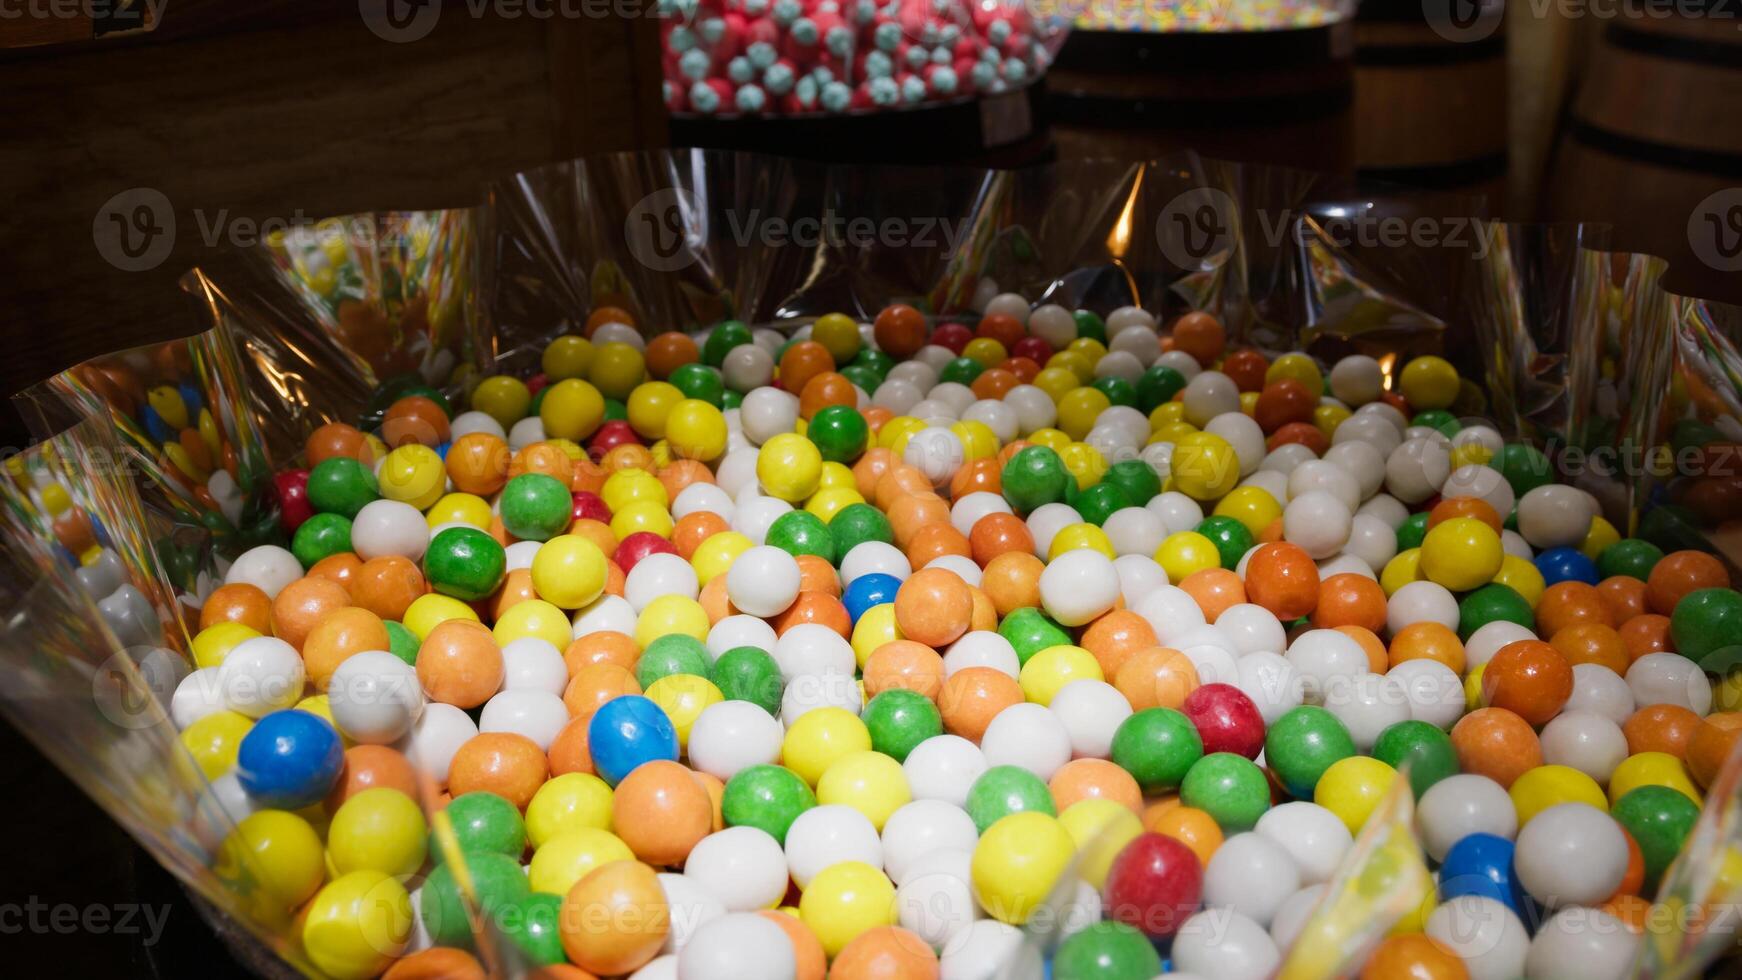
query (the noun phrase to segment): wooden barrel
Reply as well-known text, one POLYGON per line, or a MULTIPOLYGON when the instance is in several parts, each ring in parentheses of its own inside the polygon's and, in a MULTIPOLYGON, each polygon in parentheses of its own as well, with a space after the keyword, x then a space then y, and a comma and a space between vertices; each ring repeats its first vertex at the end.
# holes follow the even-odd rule
POLYGON ((1508 165, 1508 136, 1506 46, 1498 12, 1458 29, 1431 21, 1424 11, 1437 5, 1416 0, 1363 0, 1355 24, 1355 159, 1360 175, 1400 185, 1482 193, 1497 207, 1504 191, 1508 165))
POLYGON ((1227 33, 1073 31, 1048 73, 1049 112, 1060 157, 1147 159, 1190 148, 1211 157, 1279 164, 1321 171, 1346 171, 1352 162, 1350 110, 1354 100, 1348 23, 1301 28, 1227 33))
POLYGON ((1731 260, 1739 247, 1735 209, 1742 200, 1742 128, 1736 125, 1737 107, 1742 103, 1742 22, 1733 8, 1714 4, 1708 16, 1697 9, 1679 16, 1621 17, 1604 24, 1560 138, 1547 192, 1552 217, 1561 220, 1605 221, 1615 225, 1614 245, 1621 249, 1650 251, 1670 259, 1669 288, 1734 301, 1742 298, 1742 279, 1731 260))

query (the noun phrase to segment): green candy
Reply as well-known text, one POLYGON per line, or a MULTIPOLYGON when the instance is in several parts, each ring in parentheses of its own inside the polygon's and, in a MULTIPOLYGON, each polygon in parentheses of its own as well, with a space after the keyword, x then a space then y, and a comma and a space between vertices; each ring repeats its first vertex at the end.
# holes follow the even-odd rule
POLYGON ((1650 542, 1635 538, 1627 538, 1616 542, 1603 550, 1596 561, 1600 576, 1607 578, 1619 575, 1629 576, 1644 581, 1648 579, 1651 571, 1664 556, 1664 551, 1650 542))
POLYGON ((1186 774, 1180 786, 1180 803, 1206 811, 1227 834, 1250 830, 1270 806, 1269 785, 1263 772, 1254 762, 1234 753, 1218 752, 1203 757, 1186 774))
POLYGON ((1104 345, 1107 340, 1105 324, 1100 316, 1090 310, 1080 309, 1073 313, 1076 324, 1078 338, 1087 338, 1095 340, 1104 345))
POLYGON ((812 419, 806 431, 808 438, 816 445, 824 460, 850 464, 866 451, 869 438, 869 427, 863 416, 853 407, 842 405, 830 405, 819 410, 812 419))
POLYGON ((748 701, 761 707, 772 715, 777 715, 784 691, 784 684, 777 663, 769 653, 756 647, 743 646, 730 649, 717 658, 707 670, 707 677, 721 692, 725 699, 748 701))
POLYGON ((1453 414, 1443 409, 1435 409, 1420 411, 1411 422, 1412 426, 1432 428, 1449 437, 1456 435, 1461 429, 1461 425, 1453 414))
POLYGON ((1134 500, 1119 486, 1103 481, 1077 494, 1074 505, 1085 521, 1100 526, 1116 511, 1134 506, 1134 500))
POLYGON ((998 631, 1015 649, 1020 663, 1025 665, 1030 657, 1041 650, 1054 646, 1071 644, 1072 640, 1068 632, 1038 609, 1031 607, 1022 607, 1012 611, 1001 623, 998 631))
POLYGON ((337 513, 316 513, 302 523, 293 536, 291 550, 305 570, 324 558, 352 551, 351 537, 352 521, 337 513))
POLYGON ((1522 498, 1528 491, 1555 482, 1555 472, 1547 457, 1537 449, 1524 443, 1508 443, 1487 464, 1498 471, 1508 481, 1516 497, 1522 498))
POLYGON ((467 601, 482 599, 496 590, 505 575, 506 557, 503 546, 480 528, 458 526, 444 529, 432 538, 424 559, 426 576, 434 591, 467 601))
MULTIPOLYGON (((421 895, 420 917, 435 944, 470 949, 473 944, 472 927, 451 870, 446 864, 437 864, 425 881, 421 895)), ((470 875, 482 914, 493 917, 505 909, 523 903, 531 893, 527 878, 517 859, 499 853, 478 852, 467 855, 466 870, 470 875)))
POLYGON ((1134 385, 1125 379, 1113 376, 1108 376, 1094 381, 1091 386, 1106 395, 1112 405, 1133 407, 1137 405, 1138 397, 1134 385))
POLYGON ((1396 530, 1397 549, 1399 553, 1414 548, 1419 548, 1426 535, 1428 516, 1427 512, 1420 512, 1409 516, 1396 530))
POLYGON ((1155 408, 1172 400, 1175 395, 1185 387, 1187 381, 1180 372, 1166 365, 1157 364, 1150 367, 1136 382, 1137 407, 1146 413, 1153 412, 1155 408))
POLYGON ((1029 770, 1013 765, 1003 765, 990 768, 979 776, 970 787, 964 807, 981 834, 999 819, 1012 813, 1034 811, 1056 816, 1055 802, 1045 782, 1029 770))
POLYGON ((1645 785, 1632 790, 1616 801, 1610 812, 1612 817, 1623 826, 1639 846, 1645 867, 1645 886, 1649 893, 1654 892, 1662 875, 1680 851, 1699 816, 1699 806, 1679 791, 1659 785, 1645 785))
POLYGON ((567 487, 558 479, 542 473, 525 473, 508 481, 500 497, 500 513, 505 529, 516 538, 543 542, 562 532, 570 522, 573 510, 573 499, 567 487))
POLYGON ((889 355, 881 351, 867 347, 862 349, 848 366, 865 368, 874 372, 881 381, 895 365, 895 360, 889 355))
POLYGON ((1742 594, 1728 588, 1707 588, 1689 593, 1677 602, 1671 616, 1671 633, 1676 652, 1700 664, 1720 650, 1742 646, 1742 594))
POLYGON ((644 690, 663 677, 679 674, 708 676, 709 662, 705 645, 694 637, 683 634, 667 634, 654 639, 642 653, 637 663, 636 673, 637 681, 644 690))
POLYGON ((733 775, 725 785, 722 801, 723 819, 728 826, 751 826, 763 830, 783 845, 787 831, 800 814, 816 805, 815 796, 803 779, 789 769, 776 765, 763 764, 746 768, 733 775))
POLYGON ((946 363, 939 373, 939 382, 952 382, 965 385, 970 384, 986 369, 979 361, 964 356, 955 358, 946 363))
POLYGON ((1202 739, 1195 725, 1183 713, 1171 708, 1157 707, 1137 712, 1126 718, 1115 730, 1110 751, 1111 761, 1132 775, 1146 795, 1173 791, 1204 756, 1202 739))
POLYGON ((667 380, 688 398, 704 401, 719 407, 722 402, 725 389, 721 372, 716 368, 693 362, 678 366, 670 375, 667 380))
POLYGON ((1024 515, 1045 504, 1064 500, 1067 486, 1075 483, 1073 478, 1056 452, 1044 446, 1034 445, 1023 448, 1006 463, 1001 473, 1002 492, 1006 499, 1018 513, 1024 515))
MULTIPOLYGON (((503 854, 518 861, 526 847, 527 840, 524 822, 518 810, 505 798, 489 791, 473 791, 454 797, 445 810, 461 853, 469 856, 480 853, 503 854)), ((433 830, 428 851, 437 864, 445 862, 445 855, 433 830)))
POLYGON ((729 390, 723 393, 721 400, 721 407, 728 410, 741 407, 744 395, 739 392, 729 390))
POLYGON ((839 510, 830 521, 828 527, 835 540, 836 554, 832 561, 837 564, 857 545, 870 541, 885 543, 894 543, 892 527, 886 516, 876 508, 866 503, 853 503, 839 510))
POLYGON ((850 364, 840 369, 839 373, 856 386, 866 391, 874 391, 884 380, 883 376, 871 368, 860 364, 850 364))
POLYGON ((753 342, 753 336, 748 326, 737 320, 727 320, 716 325, 703 344, 701 352, 703 363, 717 368, 721 365, 726 354, 735 347, 753 342))
POLYGON ((389 652, 409 665, 415 666, 421 643, 416 634, 399 622, 388 620, 383 622, 389 637, 389 652))
POLYGON ((1322 707, 1304 705, 1292 709, 1280 717, 1268 730, 1265 737, 1265 756, 1268 766, 1276 775, 1289 795, 1297 799, 1311 800, 1316 786, 1324 771, 1337 761, 1356 754, 1352 737, 1339 719, 1322 707))
POLYGON ((1256 544, 1252 534, 1239 520, 1226 516, 1211 516, 1202 521, 1196 528, 1196 532, 1209 539, 1217 548, 1222 569, 1235 570, 1241 558, 1256 544))
POLYGON ((869 731, 873 749, 902 762, 918 744, 943 732, 942 718, 938 709, 930 699, 914 691, 903 689, 891 689, 880 692, 866 704, 861 717, 869 731))
POLYGON ((537 966, 552 966, 567 963, 567 955, 559 933, 562 899, 558 896, 545 893, 534 892, 517 905, 507 907, 498 913, 497 922, 503 934, 537 966))
POLYGON ((1069 936, 1058 948, 1052 966, 1052 980, 1147 980, 1162 975, 1162 962, 1151 941, 1135 928, 1122 922, 1100 920, 1069 936))
POLYGON ((794 556, 811 555, 833 562, 836 556, 836 543, 828 525, 815 515, 805 510, 793 510, 782 515, 770 525, 765 541, 767 545, 778 548, 794 556))
POLYGON ((1412 720, 1393 724, 1382 731, 1374 746, 1373 757, 1399 770, 1408 764, 1411 789, 1417 799, 1440 780, 1459 773, 1460 769, 1455 750, 1447 733, 1434 725, 1421 721, 1412 720))
POLYGON ((1491 622, 1504 620, 1534 629, 1534 613, 1526 599, 1511 587, 1500 583, 1489 583, 1465 595, 1459 604, 1459 636, 1465 641, 1480 627, 1491 622))
POLYGON ((1143 506, 1161 492, 1161 482, 1153 467, 1139 459, 1128 459, 1115 463, 1108 469, 1101 482, 1118 486, 1123 490, 1136 506, 1143 506))
POLYGON ((373 471, 355 459, 348 457, 330 457, 310 469, 307 485, 307 494, 310 505, 317 513, 334 513, 351 520, 367 504, 379 498, 379 488, 373 471))
MULTIPOLYGON (((619 400, 611 398, 604 398, 604 421, 627 420, 627 411, 626 404, 619 400)), ((542 398, 543 394, 551 389, 547 387, 541 388, 530 411, 530 415, 538 415, 537 398, 542 398)))

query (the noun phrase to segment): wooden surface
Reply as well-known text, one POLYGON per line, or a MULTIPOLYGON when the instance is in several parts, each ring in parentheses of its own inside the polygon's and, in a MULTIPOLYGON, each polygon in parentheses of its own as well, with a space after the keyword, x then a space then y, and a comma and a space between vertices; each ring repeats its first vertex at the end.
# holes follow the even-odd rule
POLYGON ((583 153, 663 144, 653 20, 471 17, 465 4, 449 4, 427 37, 395 44, 372 34, 351 3, 315 17, 266 0, 261 31, 233 17, 234 8, 191 0, 183 20, 171 6, 158 30, 142 36, 9 51, 0 56, 0 117, 7 120, 7 139, 0 143, 0 180, 12 192, 0 239, 11 268, 0 287, 11 346, 0 366, 0 395, 7 395, 80 359, 102 352, 192 332, 202 325, 175 283, 183 271, 270 221, 287 222, 366 210, 471 205, 490 177, 583 153), (123 271, 99 253, 94 227, 115 195, 139 189, 159 191, 175 219, 174 247, 162 261, 143 271, 123 271))

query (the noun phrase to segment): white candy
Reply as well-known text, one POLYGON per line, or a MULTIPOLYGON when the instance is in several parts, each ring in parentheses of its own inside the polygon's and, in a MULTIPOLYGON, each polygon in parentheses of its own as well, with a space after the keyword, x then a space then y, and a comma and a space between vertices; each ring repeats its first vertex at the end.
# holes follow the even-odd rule
POLYGON ((801 889, 807 887, 815 876, 830 866, 847 861, 859 861, 877 868, 883 867, 884 860, 882 843, 876 829, 866 816, 850 806, 826 803, 804 811, 790 825, 783 845, 790 875, 801 889))
POLYGON ((981 748, 989 766, 1012 765, 1027 769, 1045 782, 1072 758, 1070 735, 1061 719, 1047 708, 1037 704, 1025 702, 1007 706, 992 719, 981 740, 981 748))
POLYGON ((569 721, 569 713, 560 696, 541 690, 520 689, 501 691, 488 700, 481 711, 479 725, 480 732, 506 732, 525 736, 546 751, 569 721))
POLYGON ((771 907, 782 898, 787 888, 788 868, 781 844, 763 830, 749 826, 734 826, 709 834, 697 843, 685 860, 683 873, 716 897, 729 912, 753 911, 771 907))
POLYGON ((775 763, 779 758, 785 732, 780 723, 758 705, 746 701, 728 700, 709 705, 696 719, 690 733, 688 748, 689 761, 694 768, 726 782, 739 771, 752 766, 775 763))
POLYGON ((303 660, 295 647, 277 637, 257 636, 244 640, 231 649, 219 668, 219 688, 226 707, 252 718, 259 718, 273 711, 294 706, 302 698, 306 678, 303 660))
POLYGON ((394 555, 416 562, 422 558, 431 537, 429 525, 420 511, 409 504, 380 498, 364 505, 353 519, 351 537, 353 549, 358 557, 366 561, 378 557, 394 555))
POLYGON ((283 588, 303 577, 302 566, 290 551, 275 545, 259 545, 241 554, 230 567, 225 577, 225 584, 244 583, 254 585, 266 593, 269 599, 274 599, 283 588))

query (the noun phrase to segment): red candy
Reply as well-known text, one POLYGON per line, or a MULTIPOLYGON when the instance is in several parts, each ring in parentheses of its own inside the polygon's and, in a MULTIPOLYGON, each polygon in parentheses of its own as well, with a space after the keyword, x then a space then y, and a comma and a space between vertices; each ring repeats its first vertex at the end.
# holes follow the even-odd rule
POLYGON ((1163 938, 1173 935, 1195 910, 1201 898, 1203 870, 1196 853, 1179 840, 1156 833, 1144 833, 1132 839, 1113 861, 1104 886, 1106 917, 1133 926, 1152 938, 1163 938))
POLYGON ((1187 695, 1180 709, 1196 727, 1203 742, 1203 753, 1229 752, 1254 760, 1263 748, 1265 732, 1263 717, 1249 696, 1230 684, 1213 683, 1201 686, 1187 695))

